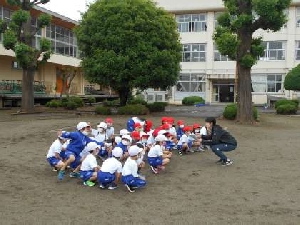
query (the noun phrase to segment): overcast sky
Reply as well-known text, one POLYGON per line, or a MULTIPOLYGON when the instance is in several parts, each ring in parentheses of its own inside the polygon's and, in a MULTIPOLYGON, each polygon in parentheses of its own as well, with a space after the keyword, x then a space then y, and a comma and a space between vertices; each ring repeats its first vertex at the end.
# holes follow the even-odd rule
POLYGON ((50 2, 44 5, 38 5, 40 6, 57 13, 78 21, 81 18, 80 13, 81 12, 85 12, 86 10, 86 4, 94 2, 96 0, 50 0, 50 2))

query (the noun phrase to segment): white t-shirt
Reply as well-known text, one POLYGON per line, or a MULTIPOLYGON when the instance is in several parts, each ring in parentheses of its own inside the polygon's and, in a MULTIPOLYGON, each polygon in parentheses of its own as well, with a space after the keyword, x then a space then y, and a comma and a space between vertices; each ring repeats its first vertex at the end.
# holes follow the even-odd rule
POLYGON ((109 127, 108 129, 107 127, 106 133, 107 139, 111 139, 114 134, 114 127, 109 127))
POLYGON ((108 172, 112 174, 114 174, 116 172, 121 173, 122 171, 122 166, 121 162, 116 159, 117 158, 112 157, 107 159, 103 162, 103 163, 101 167, 101 171, 104 172, 108 172))
POLYGON ((126 161, 123 167, 122 172, 122 176, 132 175, 134 177, 138 177, 137 170, 138 172, 138 165, 136 161, 134 160, 133 160, 129 157, 126 161))
POLYGON ((207 135, 207 130, 205 126, 203 126, 200 130, 200 135, 207 135))
POLYGON ((156 146, 152 146, 149 151, 148 153, 148 157, 158 157, 163 155, 162 147, 159 145, 154 145, 156 146))
POLYGON ((171 127, 169 130, 170 134, 176 136, 177 135, 176 128, 175 127, 171 127))
POLYGON ((155 139, 153 135, 150 135, 147 141, 147 145, 151 145, 155 144, 155 139))
POLYGON ((95 140, 98 142, 104 142, 106 140, 107 136, 105 132, 103 133, 101 133, 97 132, 99 133, 95 136, 95 140))
POLYGON ((61 151, 63 146, 59 140, 58 139, 54 141, 51 145, 49 149, 47 154, 47 158, 54 157, 55 157, 55 153, 61 154, 60 153, 61 151))
POLYGON ((97 129, 92 129, 91 134, 94 138, 98 133, 99 133, 97 129))
POLYGON ((178 143, 178 145, 182 145, 184 143, 188 143, 188 136, 185 134, 183 134, 180 139, 178 143))
POLYGON ((94 170, 94 168, 98 166, 97 163, 96 157, 92 154, 88 154, 84 160, 83 161, 81 165, 81 166, 80 170, 83 171, 87 171, 94 170))

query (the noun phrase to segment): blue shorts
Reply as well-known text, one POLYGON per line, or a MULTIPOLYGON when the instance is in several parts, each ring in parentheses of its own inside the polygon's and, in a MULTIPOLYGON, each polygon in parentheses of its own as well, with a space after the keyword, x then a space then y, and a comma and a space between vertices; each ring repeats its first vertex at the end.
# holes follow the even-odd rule
POLYGON ((108 155, 108 151, 106 150, 100 149, 102 150, 99 150, 98 156, 103 157, 107 157, 108 155))
POLYGON ((110 184, 115 181, 115 174, 112 174, 108 172, 103 172, 100 170, 97 175, 98 182, 104 185, 106 185, 110 184))
POLYGON ((65 150, 60 152, 60 156, 62 159, 63 160, 67 159, 66 158, 66 154, 65 150))
POLYGON ((149 165, 154 167, 161 166, 163 162, 163 161, 162 157, 148 157, 148 163, 151 164, 149 165))
POLYGON ((89 180, 92 176, 94 172, 93 170, 85 171, 81 171, 80 169, 80 178, 84 181, 85 181, 89 180))
POLYGON ((133 177, 132 175, 128 175, 126 176, 122 176, 122 182, 127 185, 132 186, 130 187, 140 188, 144 187, 146 185, 146 181, 141 179, 137 177, 133 177))
POLYGON ((48 163, 49 161, 50 166, 54 167, 62 160, 55 158, 57 157, 52 156, 54 157, 51 157, 47 158, 48 163))
POLYGON ((66 160, 68 160, 72 154, 75 158, 75 162, 74 160, 70 165, 70 167, 74 169, 80 165, 80 163, 81 157, 70 151, 65 151, 66 160))

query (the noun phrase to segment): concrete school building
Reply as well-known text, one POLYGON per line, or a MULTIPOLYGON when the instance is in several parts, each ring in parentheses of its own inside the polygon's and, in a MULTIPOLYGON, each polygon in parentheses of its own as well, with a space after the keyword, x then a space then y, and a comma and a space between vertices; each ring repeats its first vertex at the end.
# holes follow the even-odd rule
MULTIPOLYGON (((235 71, 236 61, 230 61, 227 57, 220 54, 212 38, 217 22, 217 17, 224 9, 222 0, 215 0, 211 1, 205 0, 156 0, 157 4, 173 14, 178 26, 178 30, 182 46, 182 59, 181 66, 182 70, 177 85, 166 92, 158 90, 149 89, 144 94, 146 98, 151 101, 155 101, 165 100, 171 103, 180 103, 184 97, 194 95, 203 97, 207 103, 212 103, 233 102, 234 98, 235 71)), ((300 98, 300 93, 296 93, 291 91, 285 91, 283 84, 287 72, 300 63, 300 0, 294 0, 286 12, 289 21, 284 25, 280 31, 274 33, 258 30, 254 35, 263 37, 265 49, 264 55, 252 69, 253 102, 256 104, 266 104, 271 97, 287 98, 296 97, 300 98)))
MULTIPOLYGON (((66 67, 75 69, 78 71, 74 79, 71 84, 70 91, 70 95, 82 95, 94 88, 94 86, 85 81, 82 74, 80 71, 80 61, 76 38, 72 30, 76 26, 79 24, 78 22, 43 8, 36 6, 31 10, 32 20, 32 26, 37 27, 37 17, 42 13, 50 14, 52 17, 51 25, 42 29, 42 30, 35 35, 34 44, 38 49, 40 37, 45 37, 51 40, 52 46, 53 54, 48 62, 40 66, 37 72, 36 70, 34 87, 35 93, 35 99, 46 98, 50 99, 59 95, 62 89, 63 85, 61 74, 61 69, 66 67)), ((20 105, 21 93, 21 89, 22 71, 17 62, 13 51, 5 49, 2 44, 3 34, 0 34, 0 82, 0 107, 11 105, 11 102, 17 100, 17 104, 20 105)), ((12 13, 17 8, 10 7, 5 0, 0 0, 0 18, 3 20, 10 21, 12 13)))

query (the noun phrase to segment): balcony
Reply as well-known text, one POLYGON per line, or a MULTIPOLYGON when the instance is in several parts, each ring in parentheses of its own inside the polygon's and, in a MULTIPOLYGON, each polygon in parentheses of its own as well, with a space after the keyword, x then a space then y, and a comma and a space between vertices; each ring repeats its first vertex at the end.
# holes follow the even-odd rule
MULTIPOLYGON (((20 80, 4 80, 0 81, 0 94, 22 94, 22 81, 20 80)), ((46 87, 42 81, 34 81, 34 94, 45 94, 46 92, 46 87)))

